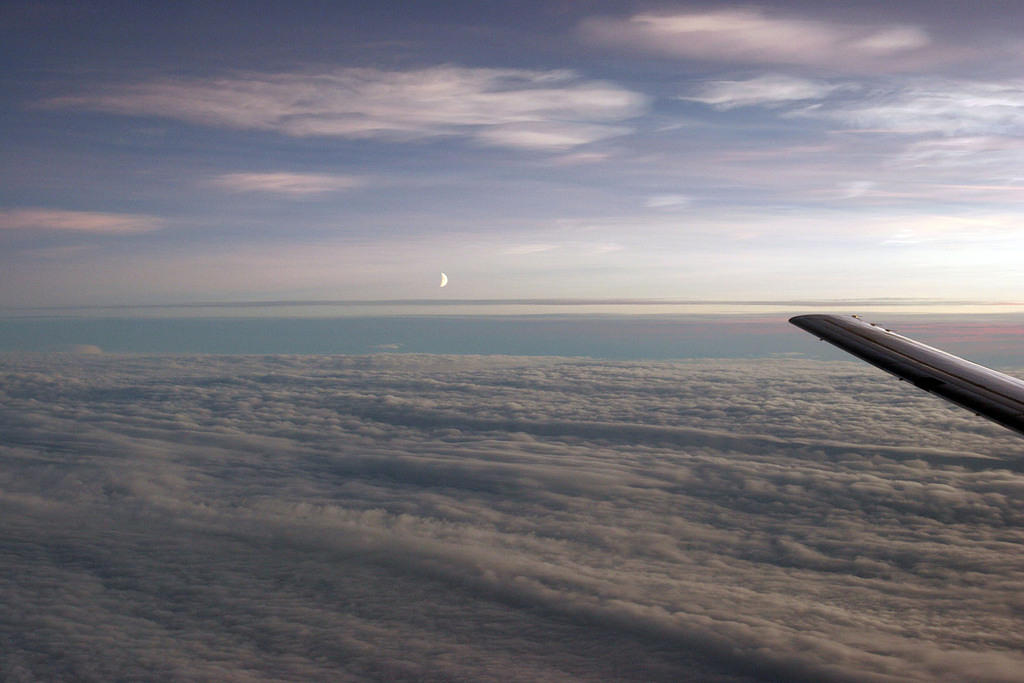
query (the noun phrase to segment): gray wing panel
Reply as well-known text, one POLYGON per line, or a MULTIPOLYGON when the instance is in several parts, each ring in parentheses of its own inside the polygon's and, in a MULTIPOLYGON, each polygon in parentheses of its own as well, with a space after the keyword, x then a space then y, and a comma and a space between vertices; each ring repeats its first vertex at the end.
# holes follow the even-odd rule
POLYGON ((1024 381, 990 369, 913 340, 853 316, 817 315, 802 315, 790 319, 791 323, 846 351, 931 393, 935 394, 1024 435, 1024 381))

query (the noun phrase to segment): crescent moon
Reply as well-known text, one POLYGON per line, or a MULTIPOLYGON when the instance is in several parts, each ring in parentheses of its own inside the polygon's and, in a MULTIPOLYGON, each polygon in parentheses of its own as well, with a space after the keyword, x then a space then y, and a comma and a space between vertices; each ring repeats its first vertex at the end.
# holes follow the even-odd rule
POLYGON ((443 272, 442 271, 441 276, 440 284, 439 286, 443 288, 447 285, 448 281, 448 279, 447 275, 443 272))

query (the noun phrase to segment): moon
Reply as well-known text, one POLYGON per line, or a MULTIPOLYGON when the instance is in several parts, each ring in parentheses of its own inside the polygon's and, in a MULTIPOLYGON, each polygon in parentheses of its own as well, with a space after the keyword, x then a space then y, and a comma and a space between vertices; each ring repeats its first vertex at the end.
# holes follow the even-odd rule
POLYGON ((440 285, 438 285, 442 288, 446 286, 448 282, 448 278, 446 274, 443 272, 441 272, 441 276, 440 285))

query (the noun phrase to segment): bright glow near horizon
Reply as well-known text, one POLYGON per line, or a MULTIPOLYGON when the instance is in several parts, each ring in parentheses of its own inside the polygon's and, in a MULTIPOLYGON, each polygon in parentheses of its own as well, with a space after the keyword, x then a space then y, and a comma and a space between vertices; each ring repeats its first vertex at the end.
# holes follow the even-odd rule
POLYGON ((254 14, 223 5, 170 16, 144 4, 112 17, 102 4, 34 11, 27 5, 8 11, 0 32, 10 56, 4 78, 7 109, 0 167, 0 306, 111 305, 282 299, 543 298, 791 299, 889 297, 1011 301, 1024 285, 1021 163, 1024 159, 1024 39, 1004 28, 1024 17, 1024 8, 944 8, 917 1, 886 8, 865 2, 833 7, 778 1, 713 8, 686 2, 650 8, 628 3, 555 9, 547 3, 516 3, 516 10, 459 5, 402 10, 274 4, 254 14), (453 281, 440 292, 436 275, 443 267, 453 281))

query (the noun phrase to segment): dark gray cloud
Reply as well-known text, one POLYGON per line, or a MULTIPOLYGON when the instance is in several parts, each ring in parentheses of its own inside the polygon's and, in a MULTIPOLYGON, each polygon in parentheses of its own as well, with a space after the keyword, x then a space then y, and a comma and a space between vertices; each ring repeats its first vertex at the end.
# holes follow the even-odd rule
POLYGON ((415 356, 247 357, 43 354, 3 356, 0 366, 0 507, 5 521, 0 536, 0 676, 9 681, 62 678, 160 680, 400 679, 433 680, 1018 680, 1022 664, 1024 478, 1018 437, 859 365, 795 360, 617 363, 549 358, 415 356))

